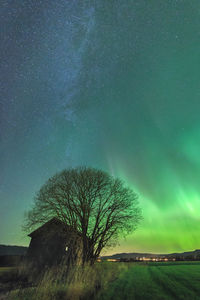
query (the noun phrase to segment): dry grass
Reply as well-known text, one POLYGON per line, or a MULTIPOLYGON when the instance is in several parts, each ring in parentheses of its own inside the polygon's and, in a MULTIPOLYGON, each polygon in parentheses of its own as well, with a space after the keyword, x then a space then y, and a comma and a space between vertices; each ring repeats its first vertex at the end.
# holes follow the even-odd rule
POLYGON ((120 263, 113 263, 104 262, 98 263, 92 266, 85 265, 84 267, 80 266, 74 267, 69 270, 67 270, 65 266, 50 269, 46 271, 42 277, 40 276, 36 279, 37 285, 36 287, 22 288, 11 292, 8 299, 13 300, 31 300, 35 299, 40 300, 57 300, 55 299, 64 300, 78 300, 91 299, 98 298, 98 293, 101 289, 101 292, 113 281, 118 278, 120 274, 128 268, 128 264, 120 263))

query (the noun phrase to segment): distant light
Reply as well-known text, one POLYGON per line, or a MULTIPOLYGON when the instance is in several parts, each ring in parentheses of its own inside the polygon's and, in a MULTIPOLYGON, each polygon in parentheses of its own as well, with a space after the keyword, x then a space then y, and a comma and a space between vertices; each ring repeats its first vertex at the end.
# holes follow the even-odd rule
POLYGON ((116 259, 107 259, 107 261, 112 262, 116 262, 118 260, 116 259))

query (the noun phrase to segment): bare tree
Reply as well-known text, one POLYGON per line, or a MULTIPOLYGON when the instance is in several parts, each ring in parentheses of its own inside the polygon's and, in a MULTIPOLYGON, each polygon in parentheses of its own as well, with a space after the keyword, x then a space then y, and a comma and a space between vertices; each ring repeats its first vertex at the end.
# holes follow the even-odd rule
POLYGON ((27 214, 25 227, 30 230, 37 226, 46 222, 51 218, 56 217, 67 225, 71 227, 81 234, 83 247, 83 263, 88 262, 93 263, 100 254, 103 248, 112 244, 117 241, 118 237, 133 232, 136 228, 141 218, 141 211, 138 205, 137 195, 129 188, 125 186, 122 181, 111 176, 105 172, 91 168, 77 167, 79 168, 64 170, 52 177, 45 183, 37 194, 32 208, 27 214))

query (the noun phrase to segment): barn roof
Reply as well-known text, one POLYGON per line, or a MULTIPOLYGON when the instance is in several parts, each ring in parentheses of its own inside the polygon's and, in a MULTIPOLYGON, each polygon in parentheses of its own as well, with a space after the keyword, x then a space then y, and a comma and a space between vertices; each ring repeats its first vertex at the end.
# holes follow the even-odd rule
POLYGON ((62 231, 66 231, 66 232, 70 230, 71 231, 72 231, 72 227, 65 224, 60 220, 58 218, 54 217, 35 230, 28 234, 29 237, 37 236, 41 235, 49 230, 58 228, 62 230, 62 231))

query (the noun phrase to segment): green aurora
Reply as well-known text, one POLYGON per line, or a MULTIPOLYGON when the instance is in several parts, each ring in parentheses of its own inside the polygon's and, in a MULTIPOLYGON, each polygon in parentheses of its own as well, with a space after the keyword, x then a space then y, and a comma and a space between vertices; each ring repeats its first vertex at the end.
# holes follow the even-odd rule
POLYGON ((144 219, 135 233, 120 241, 120 245, 106 253, 127 252, 144 252, 165 253, 200 249, 200 67, 200 2, 196 0, 114 1, 96 1, 92 4, 88 2, 75 1, 70 4, 63 0, 53 4, 49 1, 34 3, 30 0, 27 4, 5 1, 2 10, 3 34, 7 51, 1 49, 4 73, 1 127, 1 161, 2 177, 0 211, 0 243, 9 244, 27 245, 29 240, 21 230, 24 211, 30 208, 35 193, 50 176, 64 168, 82 165, 100 168, 115 176, 120 177, 138 193, 144 219))

